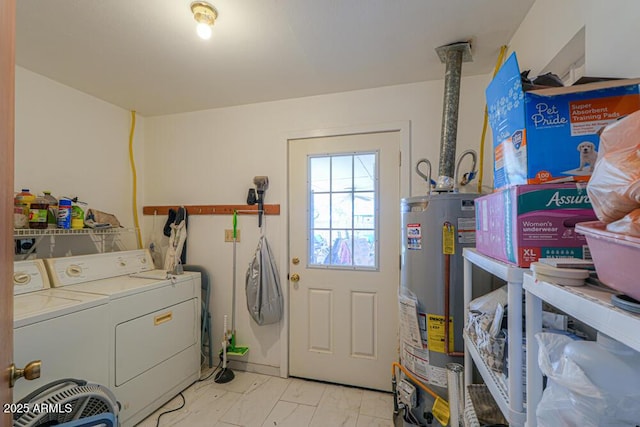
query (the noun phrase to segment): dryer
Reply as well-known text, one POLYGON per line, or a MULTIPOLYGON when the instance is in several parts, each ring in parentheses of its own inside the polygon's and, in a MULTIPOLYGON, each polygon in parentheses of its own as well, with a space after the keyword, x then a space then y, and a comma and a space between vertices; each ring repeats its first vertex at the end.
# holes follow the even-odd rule
POLYGON ((200 273, 190 271, 180 275, 169 275, 165 270, 154 270, 152 258, 148 250, 136 250, 100 254, 47 259, 46 264, 54 288, 108 297, 107 311, 109 356, 109 376, 108 385, 122 405, 119 418, 122 427, 133 426, 197 380, 200 374, 200 273))
POLYGON ((108 381, 107 308, 108 297, 101 295, 95 295, 51 288, 43 260, 14 261, 13 285, 14 289, 14 361, 17 366, 24 366, 32 360, 42 360, 41 377, 30 381, 23 380, 16 382, 13 394, 15 402, 32 391, 52 381, 62 378, 78 378, 105 385, 108 381))

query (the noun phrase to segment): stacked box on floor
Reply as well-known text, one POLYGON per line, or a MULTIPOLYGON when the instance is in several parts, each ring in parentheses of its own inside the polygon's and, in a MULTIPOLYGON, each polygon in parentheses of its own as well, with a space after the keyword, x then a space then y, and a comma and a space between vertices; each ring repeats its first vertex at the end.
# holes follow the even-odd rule
POLYGON ((596 218, 584 185, 578 184, 546 184, 544 185, 523 185, 510 187, 476 199, 476 247, 479 252, 494 258, 525 268, 540 258, 590 258, 585 237, 575 232, 575 223, 591 221, 596 218))

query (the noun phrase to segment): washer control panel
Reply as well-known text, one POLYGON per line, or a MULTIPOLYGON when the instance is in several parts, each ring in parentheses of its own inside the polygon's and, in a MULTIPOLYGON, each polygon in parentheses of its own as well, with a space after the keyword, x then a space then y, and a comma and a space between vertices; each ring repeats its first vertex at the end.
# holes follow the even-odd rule
POLYGON ((14 295, 17 295, 40 290, 45 289, 50 287, 48 278, 43 260, 37 259, 38 260, 15 261, 14 266, 13 281, 14 295))
POLYGON ((60 258, 53 258, 45 260, 46 266, 50 276, 52 287, 60 287, 137 273, 155 269, 150 253, 146 248, 140 250, 124 251, 90 255, 75 256, 60 258))

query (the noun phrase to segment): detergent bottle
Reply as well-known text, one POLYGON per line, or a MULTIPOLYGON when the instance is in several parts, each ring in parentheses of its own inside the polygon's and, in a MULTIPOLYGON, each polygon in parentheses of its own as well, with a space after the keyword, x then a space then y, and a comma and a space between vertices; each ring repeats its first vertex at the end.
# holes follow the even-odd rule
POLYGON ((49 204, 47 200, 43 197, 39 197, 31 202, 29 210, 29 228, 34 229, 46 229, 48 225, 47 221, 49 204))
POLYGON ((84 211, 81 207, 74 203, 71 210, 71 229, 80 229, 84 228, 84 211))
POLYGON ((14 200, 14 228, 20 229, 29 228, 29 211, 31 203, 35 200, 35 196, 29 192, 29 189, 22 189, 21 193, 16 194, 14 200))
POLYGON ((52 196, 50 191, 43 191, 43 198, 46 199, 49 205, 47 220, 48 226, 55 228, 57 222, 58 200, 52 196))

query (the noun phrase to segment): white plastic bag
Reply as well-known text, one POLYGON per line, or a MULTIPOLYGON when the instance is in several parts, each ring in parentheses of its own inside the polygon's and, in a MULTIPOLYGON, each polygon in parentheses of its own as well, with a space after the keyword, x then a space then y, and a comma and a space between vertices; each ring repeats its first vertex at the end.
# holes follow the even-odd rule
POLYGON ((613 426, 620 427, 625 426, 634 427, 640 419, 640 388, 635 395, 613 394, 597 387, 593 383, 579 366, 564 354, 565 346, 573 340, 569 337, 564 335, 543 332, 535 335, 539 345, 538 362, 541 370, 548 378, 547 386, 536 411, 538 426, 543 427, 594 427, 613 426))

